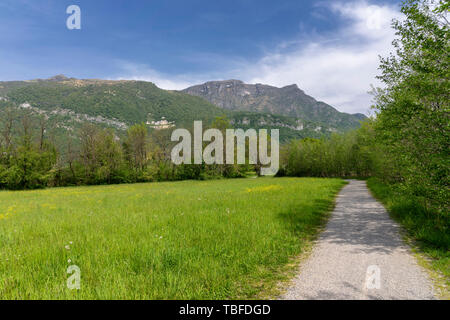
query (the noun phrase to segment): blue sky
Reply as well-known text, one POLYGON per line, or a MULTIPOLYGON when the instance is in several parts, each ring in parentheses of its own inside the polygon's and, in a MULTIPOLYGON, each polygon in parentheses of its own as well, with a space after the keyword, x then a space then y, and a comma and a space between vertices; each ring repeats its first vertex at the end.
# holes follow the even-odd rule
POLYGON ((309 94, 334 106, 342 111, 367 113, 370 105, 370 84, 376 85, 378 54, 387 55, 394 34, 389 27, 391 19, 399 16, 399 1, 389 0, 314 1, 308 0, 265 1, 251 0, 208 1, 204 0, 113 0, 68 0, 0 0, 0 80, 22 80, 48 77, 59 74, 80 78, 135 79, 151 81, 165 89, 178 89, 209 80, 240 79, 250 83, 262 83, 279 86, 295 83, 309 94), (81 8, 81 30, 67 30, 66 25, 66 8, 74 3, 81 8))

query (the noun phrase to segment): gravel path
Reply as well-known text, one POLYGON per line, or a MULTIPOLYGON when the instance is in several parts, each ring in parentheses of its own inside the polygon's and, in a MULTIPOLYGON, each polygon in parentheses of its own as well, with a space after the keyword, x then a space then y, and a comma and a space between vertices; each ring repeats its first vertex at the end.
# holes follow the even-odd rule
POLYGON ((325 229, 308 259, 300 267, 299 274, 293 281, 291 285, 281 299, 323 299, 327 300, 338 299, 435 299, 434 290, 426 272, 419 266, 407 247, 403 242, 399 233, 399 227, 391 220, 383 206, 371 196, 364 181, 352 181, 338 195, 336 207, 325 229))

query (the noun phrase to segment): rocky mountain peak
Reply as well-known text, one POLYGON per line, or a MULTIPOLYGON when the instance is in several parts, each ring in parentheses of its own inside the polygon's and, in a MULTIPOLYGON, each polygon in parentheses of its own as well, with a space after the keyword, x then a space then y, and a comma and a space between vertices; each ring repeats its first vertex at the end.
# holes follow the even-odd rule
POLYGON ((297 84, 290 84, 292 85, 288 85, 282 88, 283 89, 289 89, 300 90, 297 84))
POLYGON ((301 90, 296 83, 280 88, 268 85, 260 84, 247 84, 239 80, 227 80, 225 81, 212 81, 185 89, 183 92, 192 95, 202 97, 215 105, 225 109, 240 111, 258 112, 276 114, 290 117, 299 118, 310 121, 324 123, 337 128, 353 128, 359 126, 359 121, 363 119, 361 116, 355 116, 340 112, 331 106, 323 102, 318 101, 301 90))

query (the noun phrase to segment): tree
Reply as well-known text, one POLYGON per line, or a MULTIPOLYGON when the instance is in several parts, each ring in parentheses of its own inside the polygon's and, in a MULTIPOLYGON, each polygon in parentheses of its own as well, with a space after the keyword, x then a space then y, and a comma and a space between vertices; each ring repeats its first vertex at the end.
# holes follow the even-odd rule
POLYGON ((393 26, 396 31, 397 38, 393 43, 395 50, 389 57, 382 59, 380 68, 382 72, 380 79, 385 83, 386 88, 377 92, 376 98, 377 120, 375 126, 378 141, 385 146, 384 151, 391 160, 392 171, 384 179, 403 184, 413 195, 423 198, 426 205, 443 212, 449 207, 449 180, 450 156, 449 113, 450 89, 449 85, 450 61, 449 24, 446 18, 449 6, 448 1, 441 1, 433 6, 432 1, 420 0, 408 0, 403 3, 402 11, 407 18, 402 21, 394 21, 393 26))
POLYGON ((12 142, 12 133, 15 116, 12 108, 8 107, 6 109, 5 107, 4 115, 1 119, 3 123, 1 132, 2 144, 4 149, 5 155, 9 155, 12 142))
POLYGON ((95 125, 91 124, 85 124, 81 129, 80 134, 81 144, 80 157, 82 161, 85 172, 85 180, 92 180, 95 171, 98 164, 97 159, 96 149, 97 137, 99 129, 95 125))
POLYGON ((100 183, 104 183, 123 182, 118 177, 120 174, 119 170, 122 164, 123 156, 123 152, 118 140, 111 130, 101 129, 92 124, 85 124, 81 131, 81 152, 80 156, 82 160, 85 171, 85 178, 86 182, 95 184, 100 183))
POLYGON ((127 134, 126 140, 124 144, 128 160, 136 171, 144 170, 147 160, 148 138, 148 130, 145 123, 141 124, 135 125, 128 129, 127 134))
POLYGON ((96 173, 96 181, 101 183, 105 182, 109 184, 114 183, 121 182, 120 175, 121 177, 120 170, 123 158, 123 152, 118 138, 114 134, 112 130, 105 130, 107 129, 98 131, 96 138, 96 145, 95 152, 98 163, 98 167, 96 173))
POLYGON ((33 135, 32 130, 33 126, 33 122, 30 117, 24 116, 21 120, 22 132, 11 154, 9 158, 7 170, 3 172, 2 177, 3 182, 9 189, 29 189, 46 187, 51 179, 51 171, 56 162, 57 156, 56 150, 52 144, 44 139, 37 144, 33 140, 33 135))

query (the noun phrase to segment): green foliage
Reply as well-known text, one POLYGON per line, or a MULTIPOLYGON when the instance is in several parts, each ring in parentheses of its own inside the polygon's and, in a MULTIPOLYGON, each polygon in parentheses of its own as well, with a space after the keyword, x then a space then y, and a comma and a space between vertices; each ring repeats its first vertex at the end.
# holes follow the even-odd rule
MULTIPOLYGON (((116 135, 114 130, 86 123, 82 126, 77 134, 78 143, 75 147, 71 140, 66 142, 64 153, 59 153, 50 141, 45 135, 49 124, 20 114, 18 119, 12 114, 7 115, 0 127, 1 136, 0 143, 0 189, 30 189, 60 186, 143 182, 184 180, 188 179, 207 180, 223 177, 228 178, 246 177, 248 171, 255 171, 255 165, 205 165, 174 165, 171 160, 171 153, 174 143, 170 140, 172 129, 156 130, 149 130, 145 124, 139 124, 130 127, 122 141, 116 135), (19 119, 25 133, 20 134, 19 119), (8 121, 9 116, 15 120, 8 121), (40 130, 35 129, 40 125, 40 130)), ((214 127, 224 130, 231 127, 227 117, 223 116, 217 118, 213 123, 214 127)))
POLYGON ((374 178, 370 178, 367 183, 374 196, 381 200, 389 211, 394 219, 401 223, 405 228, 413 239, 418 240, 415 244, 419 245, 422 251, 432 258, 431 262, 435 268, 443 273, 447 278, 447 283, 450 278, 450 254, 449 250, 450 244, 450 220, 448 216, 445 218, 436 214, 428 209, 420 199, 406 195, 398 185, 390 185, 383 183, 381 179, 374 178))
POLYGON ((127 136, 124 144, 124 148, 126 152, 127 160, 129 161, 136 171, 142 170, 144 168, 147 158, 147 142, 148 130, 145 124, 135 125, 129 128, 127 132, 127 136))
POLYGON ((407 0, 401 10, 406 16, 406 20, 393 22, 398 38, 394 43, 396 53, 382 60, 381 66, 382 74, 380 78, 386 85, 386 90, 378 90, 376 108, 378 112, 375 128, 378 142, 384 146, 383 150, 392 170, 383 175, 384 181, 400 184, 405 192, 422 199, 425 204, 441 214, 448 210, 450 203, 449 185, 450 167, 449 94, 450 56, 449 25, 446 19, 448 11, 448 3, 440 2, 435 9, 431 9, 429 1, 407 0))
POLYGON ((263 129, 278 129, 280 133, 280 143, 286 143, 294 139, 311 138, 316 138, 329 137, 332 132, 344 132, 360 125, 358 121, 358 125, 348 126, 350 127, 345 126, 339 130, 337 130, 322 122, 307 121, 303 119, 268 113, 261 113, 238 111, 231 112, 227 110, 227 115, 234 127, 246 130, 251 128, 256 130, 263 129))
POLYGON ((32 189, 45 187, 52 178, 51 168, 55 165, 57 158, 57 152, 50 142, 46 140, 42 135, 38 141, 33 141, 30 129, 32 125, 28 118, 22 118, 23 133, 18 136, 13 135, 12 127, 7 124, 2 129, 2 137, 0 147, 0 188, 17 189, 32 189))
POLYGON ((369 123, 365 123, 361 129, 341 135, 333 134, 330 138, 314 139, 308 138, 300 140, 295 140, 283 148, 281 156, 282 169, 279 174, 281 175, 296 176, 330 177, 367 177, 372 174, 374 165, 374 154, 373 149, 369 146, 370 134, 370 127, 369 123))
POLYGON ((46 81, 31 82, 25 86, 9 91, 7 95, 10 101, 18 105, 28 103, 37 108, 50 111, 58 108, 73 111, 79 114, 87 114, 91 116, 100 116, 110 119, 116 119, 131 125, 141 122, 147 118, 149 114, 156 119, 164 117, 170 121, 174 121, 179 125, 189 124, 198 119, 199 115, 206 121, 210 120, 224 113, 221 109, 200 98, 177 92, 163 90, 148 82, 132 81, 111 81, 77 80, 73 79, 60 82, 46 81))

